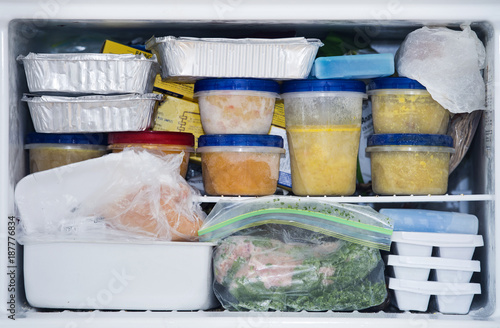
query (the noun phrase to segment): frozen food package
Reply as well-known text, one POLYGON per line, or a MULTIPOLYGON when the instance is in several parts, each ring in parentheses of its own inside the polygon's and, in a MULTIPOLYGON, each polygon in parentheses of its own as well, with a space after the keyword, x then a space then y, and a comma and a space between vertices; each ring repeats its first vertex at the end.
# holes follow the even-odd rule
POLYGON ((15 199, 20 213, 20 224, 19 239, 20 243, 38 241, 129 241, 190 241, 197 240, 197 233, 205 216, 197 200, 198 192, 191 188, 178 172, 184 154, 157 154, 138 148, 128 148, 124 151, 28 175, 17 184, 15 191, 15 199))
POLYGON ((26 56, 20 55, 17 59, 22 62, 24 66, 29 90, 33 93, 100 94, 147 93, 152 92, 155 77, 159 70, 158 62, 155 57, 147 59, 144 55, 126 54, 75 53, 46 54, 30 53, 26 56))
POLYGON ((474 31, 468 25, 464 25, 461 32, 442 27, 429 28, 423 27, 410 33, 402 43, 396 55, 396 69, 399 75, 416 80, 426 87, 433 99, 452 113, 469 113, 473 111, 485 109, 485 83, 480 71, 485 68, 485 48, 474 31))
POLYGON ((199 232, 201 241, 214 241, 218 243, 214 255, 214 293, 227 310, 250 311, 266 311, 270 310, 287 311, 346 311, 366 309, 383 304, 387 296, 384 274, 384 266, 379 249, 389 249, 392 230, 390 219, 365 206, 330 203, 308 198, 268 196, 239 202, 219 201, 207 218, 199 232))
POLYGON ((157 101, 161 100, 163 96, 159 94, 150 93, 145 94, 103 95, 97 95, 73 97, 61 96, 40 96, 24 95, 22 100, 27 102, 36 132, 43 133, 75 133, 98 132, 137 131, 142 131, 150 127, 154 109, 157 101))
POLYGON ((311 70, 317 51, 323 44, 319 39, 308 39, 300 37, 276 39, 254 39, 250 38, 242 39, 178 37, 171 36, 159 37, 153 37, 146 42, 146 48, 156 54, 161 66, 161 75, 163 79, 174 80, 185 82, 207 77, 256 78, 279 79, 294 79, 307 78, 311 70))

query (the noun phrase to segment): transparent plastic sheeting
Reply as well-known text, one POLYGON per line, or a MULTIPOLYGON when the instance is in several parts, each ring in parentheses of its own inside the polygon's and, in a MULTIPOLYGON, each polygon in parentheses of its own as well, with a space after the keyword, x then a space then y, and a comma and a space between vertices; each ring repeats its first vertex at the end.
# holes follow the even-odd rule
POLYGON ((423 27, 410 33, 403 42, 396 55, 396 68, 399 75, 414 79, 421 83, 438 103, 452 113, 469 113, 473 111, 485 109, 485 83, 480 70, 485 69, 485 47, 470 26, 463 26, 461 32, 442 27, 433 28, 423 27))
POLYGON ((148 59, 144 55, 126 54, 75 53, 71 54, 44 54, 30 53, 26 56, 19 55, 17 60, 23 62, 30 92, 85 94, 145 93, 152 92, 155 77, 159 70, 159 66, 155 57, 148 59))
POLYGON ((121 241, 127 240, 144 241, 189 241, 197 239, 197 233, 205 216, 195 198, 200 195, 178 174, 184 153, 177 155, 162 155, 133 148, 118 153, 114 153, 98 158, 72 164, 29 175, 21 180, 16 187, 15 196, 20 215, 18 238, 20 243, 40 241, 121 241))
POLYGON ((262 311, 274 310, 283 311, 348 311, 364 309, 382 305, 387 296, 384 274, 385 267, 378 248, 388 249, 392 231, 390 219, 382 216, 370 208, 362 206, 333 204, 315 200, 295 198, 264 197, 235 203, 220 201, 213 209, 199 233, 202 240, 210 240, 219 242, 214 254, 214 293, 225 309, 243 311, 247 310, 262 311))
POLYGON ((318 39, 293 38, 273 39, 241 39, 176 37, 172 36, 160 37, 153 37, 146 42, 146 48, 152 51, 157 56, 161 66, 162 78, 189 81, 203 77, 239 77, 281 79, 290 79, 307 78, 311 70, 317 51, 324 44, 318 39))
POLYGON ((392 229, 392 220, 367 206, 335 203, 315 199, 292 197, 269 196, 242 201, 228 201, 220 200, 213 209, 199 232, 200 239, 204 241, 217 241, 231 235, 236 232, 256 226, 268 224, 279 224, 285 226, 293 226, 317 232, 329 236, 368 246, 385 250, 389 250, 391 241, 392 229))

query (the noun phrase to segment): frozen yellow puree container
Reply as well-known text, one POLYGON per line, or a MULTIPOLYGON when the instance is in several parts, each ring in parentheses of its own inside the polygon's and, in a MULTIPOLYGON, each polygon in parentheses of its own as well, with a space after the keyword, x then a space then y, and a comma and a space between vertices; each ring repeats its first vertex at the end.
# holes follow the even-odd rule
POLYGON ((447 193, 450 154, 454 153, 453 140, 450 136, 444 135, 418 134, 381 134, 369 136, 366 151, 370 153, 371 159, 372 185, 373 190, 376 194, 387 195, 412 195, 443 194, 447 193))
POLYGON ((58 134, 32 133, 27 136, 25 148, 29 150, 30 173, 34 173, 98 157, 105 155, 107 152, 107 139, 105 134, 58 134))
POLYGON ((202 126, 205 134, 267 134, 271 126, 276 98, 279 97, 279 84, 273 80, 253 79, 238 79, 227 78, 223 79, 207 79, 196 81, 194 89, 194 96, 198 101, 202 126))
POLYGON ((405 77, 390 77, 388 78, 379 78, 374 80, 370 83, 368 93, 371 97, 374 132, 378 134, 403 133, 440 134, 446 134, 450 119, 450 113, 431 97, 429 93, 423 85, 416 81, 405 77))
POLYGON ((355 192, 356 184, 356 170, 361 124, 362 101, 365 96, 365 84, 359 81, 351 80, 298 80, 283 82, 283 96, 285 107, 285 119, 290 156, 293 193, 297 195, 350 195, 355 192))

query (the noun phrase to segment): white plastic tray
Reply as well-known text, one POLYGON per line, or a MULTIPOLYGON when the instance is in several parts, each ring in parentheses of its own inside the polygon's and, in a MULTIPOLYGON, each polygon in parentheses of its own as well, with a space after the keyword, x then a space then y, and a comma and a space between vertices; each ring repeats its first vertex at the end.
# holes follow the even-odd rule
POLYGON ((307 78, 310 72, 317 52, 322 43, 317 39, 294 38, 274 39, 237 39, 215 38, 201 38, 165 36, 167 37, 153 37, 146 42, 146 48, 152 51, 157 56, 161 66, 161 74, 163 79, 170 79, 182 81, 189 81, 205 77, 239 77, 277 79, 294 79, 307 78))
POLYGON ((400 310, 404 310, 427 311, 431 294, 436 295, 437 307, 439 312, 451 314, 464 314, 468 313, 473 298, 475 294, 481 294, 481 289, 480 284, 474 283, 448 283, 428 281, 418 281, 389 278, 388 288, 395 291, 394 293, 397 305, 400 310))
POLYGON ((28 103, 35 130, 41 133, 64 133, 97 132, 132 131, 141 131, 147 129, 150 125, 155 102, 162 99, 162 95, 150 93, 151 94, 135 94, 107 96, 103 95, 74 97, 50 96, 31 97, 26 95, 21 99, 28 103))
POLYGON ((157 61, 155 57, 148 59, 142 55, 128 54, 73 53, 55 54, 42 54, 30 53, 26 56, 19 56, 18 60, 23 62, 30 92, 49 93, 94 94, 140 93, 147 93, 152 92, 155 77, 159 70, 157 61))
POLYGON ((461 260, 438 257, 421 257, 405 256, 389 255, 387 258, 387 265, 393 267, 395 278, 410 280, 416 280, 423 281, 427 280, 431 269, 434 269, 436 274, 436 281, 443 282, 452 282, 465 283, 470 281, 473 272, 480 272, 480 262, 478 261, 461 260))
POLYGON ((211 258, 214 244, 209 243, 169 242, 159 242, 148 244, 133 243, 73 242, 49 242, 24 245, 24 276, 26 296, 30 305, 37 308, 139 310, 203 310, 219 306, 212 292, 212 279, 211 258))
POLYGON ((394 245, 393 249, 396 255, 413 256, 432 256, 433 247, 438 247, 438 256, 442 257, 469 260, 471 259, 476 248, 485 245, 481 235, 461 234, 435 233, 394 231, 392 237, 392 241, 394 245))

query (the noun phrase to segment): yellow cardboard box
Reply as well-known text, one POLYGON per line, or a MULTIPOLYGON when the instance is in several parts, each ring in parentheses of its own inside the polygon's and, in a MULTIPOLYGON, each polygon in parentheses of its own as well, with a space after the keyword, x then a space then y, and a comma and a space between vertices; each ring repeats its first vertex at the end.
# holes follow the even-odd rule
MULTIPOLYGON (((163 82, 159 73, 156 77, 154 84, 154 90, 160 92, 164 94, 169 95, 191 101, 194 101, 193 93, 194 91, 194 84, 165 82, 163 82)), ((112 41, 106 40, 103 45, 101 52, 103 53, 122 54, 143 54, 147 58, 151 58, 153 55, 149 52, 144 51, 131 47, 112 41)))

